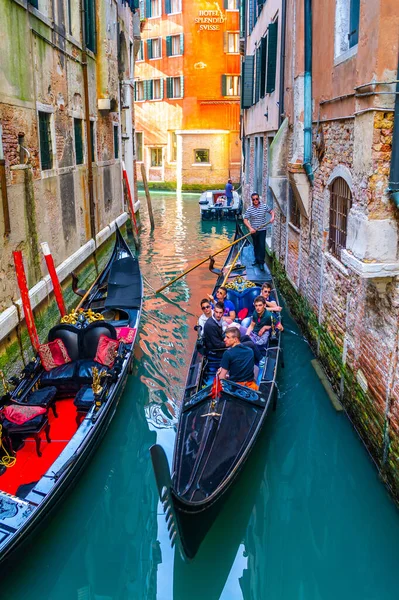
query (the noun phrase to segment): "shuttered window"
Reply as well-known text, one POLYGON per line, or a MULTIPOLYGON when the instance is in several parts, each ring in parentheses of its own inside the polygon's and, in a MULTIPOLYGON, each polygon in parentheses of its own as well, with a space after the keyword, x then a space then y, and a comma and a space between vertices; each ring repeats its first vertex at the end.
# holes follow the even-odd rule
POLYGON ((74 121, 75 151, 76 165, 83 164, 84 160, 83 141, 83 136, 82 119, 75 118, 74 121))
POLYGON ((172 56, 183 55, 184 51, 184 34, 178 34, 180 35, 168 36, 166 38, 166 48, 167 56, 172 56))
POLYGON ((224 8, 227 10, 237 10, 239 9, 240 1, 241 0, 224 0, 224 8))
POLYGON ((117 159, 119 158, 119 129, 118 125, 114 125, 113 128, 114 151, 114 158, 117 159))
POLYGON ((152 39, 148 39, 147 42, 147 55, 148 59, 154 59, 161 58, 162 52, 162 39, 160 38, 156 38, 152 39))
POLYGON ((95 0, 84 0, 84 11, 85 9, 84 17, 85 35, 86 47, 93 52, 96 52, 96 13, 95 0))
POLYGON ((184 76, 179 77, 168 77, 166 80, 166 92, 167 98, 173 99, 184 98, 184 76))
POLYGON ((44 112, 38 112, 39 124, 39 134, 40 150, 40 154, 41 170, 47 170, 52 169, 53 165, 52 147, 51 134, 51 129, 50 125, 51 121, 51 114, 44 112))
POLYGON ((90 121, 90 140, 91 150, 92 162, 96 162, 96 158, 95 147, 96 147, 95 142, 95 126, 94 121, 90 121))
POLYGON ((269 24, 268 31, 267 66, 266 87, 266 93, 271 93, 275 90, 276 80, 277 51, 277 40, 278 22, 276 21, 269 24))
POLYGON ((254 56, 248 54, 243 62, 242 71, 242 82, 241 105, 242 108, 248 108, 252 106, 253 102, 253 95, 254 73, 254 56))
POLYGON ((260 96, 262 99, 265 95, 266 70, 267 68, 267 37, 263 37, 261 40, 260 53, 260 96))
POLYGON ((259 100, 260 98, 260 94, 261 72, 261 50, 260 46, 259 46, 256 51, 256 66, 255 70, 256 74, 255 81, 255 94, 254 101, 255 105, 259 100))
POLYGON ((358 44, 359 30, 360 3, 360 0, 350 0, 350 8, 349 31, 348 37, 349 43, 349 49, 357 44, 358 44))

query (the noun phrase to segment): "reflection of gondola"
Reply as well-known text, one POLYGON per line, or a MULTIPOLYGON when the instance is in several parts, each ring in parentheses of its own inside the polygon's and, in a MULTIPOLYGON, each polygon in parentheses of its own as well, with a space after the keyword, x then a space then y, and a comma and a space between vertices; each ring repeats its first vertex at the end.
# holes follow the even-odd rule
MULTIPOLYGON (((276 376, 280 353, 280 340, 278 332, 273 332, 259 371, 258 391, 225 380, 221 381, 221 389, 215 398, 213 379, 220 362, 220 357, 202 354, 200 350, 195 350, 190 367, 184 395, 177 437, 171 479, 165 454, 160 446, 153 446, 151 453, 159 491, 164 505, 173 543, 177 537, 181 544, 181 550, 188 559, 194 557, 201 543, 224 503, 231 486, 247 459, 258 437, 276 393, 276 376)), ((259 294, 262 281, 271 279, 271 274, 252 267, 253 253, 250 241, 246 239, 231 248, 226 264, 235 264, 238 252, 241 263, 246 266, 246 272, 228 283, 228 299, 234 302, 237 314, 244 309, 250 310, 254 299, 259 294)), ((236 239, 243 235, 237 226, 236 239)), ((223 280, 221 275, 218 281, 219 286, 223 280)))
MULTIPOLYGON (((109 426, 124 389, 133 358, 133 349, 141 312, 142 298, 142 282, 138 262, 117 229, 114 249, 106 266, 75 311, 49 332, 49 341, 55 341, 61 349, 67 352, 64 363, 60 366, 46 365, 45 371, 38 357, 17 381, 16 389, 3 397, 0 404, 15 407, 37 406, 36 400, 45 401, 46 412, 29 421, 28 433, 34 434, 36 444, 27 440, 24 447, 16 451, 16 464, 0 476, 0 560, 6 559, 44 519, 76 480, 109 426), (46 431, 47 442, 42 451, 42 431, 46 431)), ((19 440, 26 438, 26 430, 13 427, 11 420, 2 422, 5 444, 15 448, 19 440)))

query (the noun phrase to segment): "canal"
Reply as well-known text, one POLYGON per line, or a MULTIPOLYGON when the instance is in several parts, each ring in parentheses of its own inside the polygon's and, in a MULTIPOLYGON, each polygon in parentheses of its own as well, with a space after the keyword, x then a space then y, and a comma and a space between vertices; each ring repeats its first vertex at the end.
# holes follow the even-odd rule
MULTIPOLYGON (((310 363, 314 357, 285 309, 284 364, 279 384, 280 398, 277 412, 270 415, 259 445, 229 501, 193 562, 188 565, 171 549, 151 467, 148 448, 158 440, 172 457, 178 407, 195 338, 193 329, 199 310, 199 300, 213 288, 214 276, 203 266, 175 284, 165 295, 155 296, 147 286, 140 338, 136 351, 135 371, 128 384, 118 412, 107 435, 80 481, 40 534, 25 547, 25 555, 1 581, 1 600, 308 600, 397 600, 397 569, 399 553, 399 514, 383 487, 363 447, 344 414, 334 411, 310 363)), ((155 288, 225 243, 232 231, 231 224, 199 222, 198 196, 152 195, 156 229, 151 235, 144 210, 141 258, 142 273, 155 288)))

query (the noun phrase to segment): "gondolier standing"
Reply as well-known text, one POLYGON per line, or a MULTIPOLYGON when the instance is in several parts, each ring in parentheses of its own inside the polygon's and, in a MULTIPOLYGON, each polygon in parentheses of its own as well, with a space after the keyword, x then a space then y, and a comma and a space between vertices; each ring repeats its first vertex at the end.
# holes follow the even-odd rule
POLYGON ((252 235, 254 247, 255 263, 254 261, 253 266, 259 265, 260 270, 264 271, 265 250, 266 230, 266 225, 262 227, 267 221, 267 215, 270 214, 271 216, 270 224, 273 223, 275 216, 273 210, 268 208, 261 200, 258 193, 254 192, 251 196, 252 205, 247 209, 244 215, 244 223, 252 235), (260 229, 256 231, 259 227, 260 229))

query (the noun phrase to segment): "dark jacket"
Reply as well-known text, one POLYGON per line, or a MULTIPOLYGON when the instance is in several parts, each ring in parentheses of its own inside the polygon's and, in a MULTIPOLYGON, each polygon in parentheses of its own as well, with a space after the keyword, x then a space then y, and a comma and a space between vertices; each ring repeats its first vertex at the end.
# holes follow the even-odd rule
POLYGON ((222 327, 217 324, 213 317, 210 317, 206 322, 204 327, 203 336, 205 346, 207 350, 225 349, 224 336, 223 332, 222 327))

